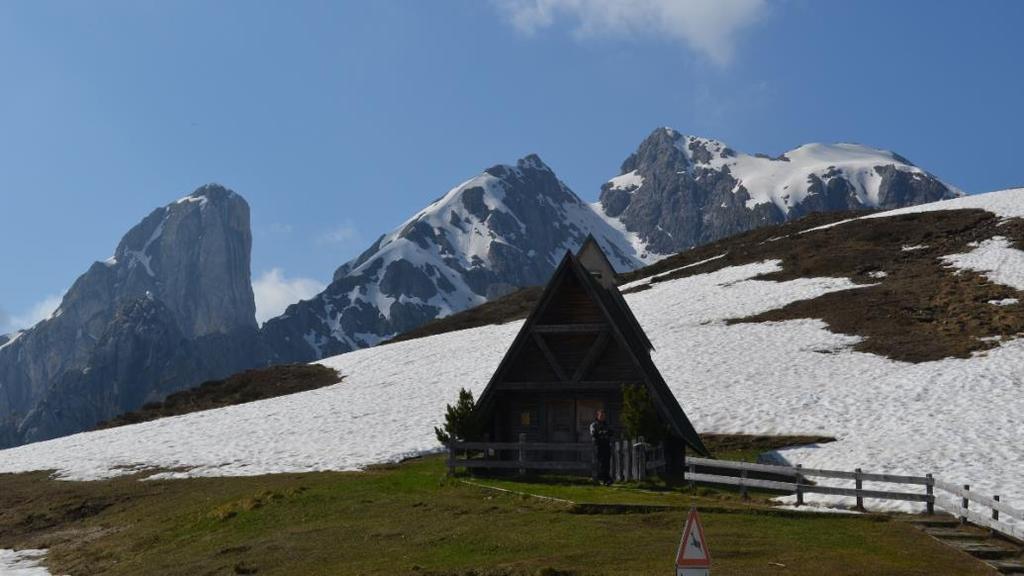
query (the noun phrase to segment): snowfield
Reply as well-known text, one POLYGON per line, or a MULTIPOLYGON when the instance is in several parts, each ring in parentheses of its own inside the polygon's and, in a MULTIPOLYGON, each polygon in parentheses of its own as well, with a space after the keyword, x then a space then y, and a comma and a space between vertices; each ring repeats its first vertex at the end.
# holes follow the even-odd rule
MULTIPOLYGON (((837 442, 785 450, 781 456, 807 467, 920 475, 930 472, 949 482, 968 483, 983 494, 999 494, 1010 504, 1024 504, 1024 442, 1024 338, 969 358, 910 364, 851 350, 858 338, 830 332, 819 320, 727 325, 725 320, 756 314, 827 293, 860 288, 844 278, 805 278, 784 282, 763 282, 752 278, 780 268, 774 260, 653 284, 650 289, 625 296, 657 350, 652 357, 690 418, 700 432, 830 435, 837 442)), ((365 349, 322 360, 346 376, 340 384, 308 392, 113 429, 91 432, 0 451, 0 473, 52 469, 60 479, 98 480, 146 468, 161 468, 158 477, 223 476, 326 470, 353 470, 439 449, 432 431, 461 386, 480 393, 522 323, 517 321, 365 349)), ((1017 279, 1024 270, 1024 253, 993 240, 949 261, 955 265, 986 271, 994 281, 1017 279)), ((915 504, 868 502, 869 508, 912 508, 915 504)), ((807 494, 808 502, 831 503, 843 499, 807 494)), ((989 195, 998 206, 1004 203, 1006 193, 989 195)), ((1011 196, 1024 206, 1024 188, 1011 196)), ((867 482, 866 488, 894 488, 867 482)), ((974 204, 984 204, 982 197, 970 197, 974 204)))
POLYGON ((50 576, 50 572, 44 567, 40 565, 41 561, 45 558, 47 551, 39 549, 28 549, 17 551, 5 549, 0 549, 0 575, 9 576, 50 576))
POLYGON ((997 236, 979 243, 971 252, 944 256, 943 260, 955 268, 968 270, 980 273, 993 282, 1012 287, 1018 290, 1024 290, 1024 252, 1013 248, 1007 238, 997 236))

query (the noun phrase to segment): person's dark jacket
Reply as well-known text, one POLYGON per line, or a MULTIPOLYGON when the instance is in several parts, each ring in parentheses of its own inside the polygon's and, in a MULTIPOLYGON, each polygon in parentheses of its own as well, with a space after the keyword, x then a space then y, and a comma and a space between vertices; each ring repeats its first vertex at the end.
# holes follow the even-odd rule
POLYGON ((594 420, 590 426, 590 435, 595 445, 602 445, 607 446, 610 442, 612 438, 612 432, 606 421, 594 420))

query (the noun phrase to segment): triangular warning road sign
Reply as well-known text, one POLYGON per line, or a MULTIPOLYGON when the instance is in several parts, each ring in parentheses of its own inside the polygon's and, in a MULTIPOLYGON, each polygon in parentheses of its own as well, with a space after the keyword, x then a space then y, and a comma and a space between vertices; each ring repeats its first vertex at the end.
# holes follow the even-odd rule
POLYGON ((699 514, 695 508, 691 508, 687 520, 677 553, 676 564, 677 568, 710 568, 710 556, 699 514))

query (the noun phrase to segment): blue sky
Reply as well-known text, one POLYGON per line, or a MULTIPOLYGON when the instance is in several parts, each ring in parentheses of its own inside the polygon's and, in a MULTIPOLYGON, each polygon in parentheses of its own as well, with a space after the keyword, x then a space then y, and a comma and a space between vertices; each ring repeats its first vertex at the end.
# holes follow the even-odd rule
POLYGON ((122 234, 150 211, 212 180, 227 185, 249 199, 254 230, 253 271, 264 301, 280 304, 329 280, 335 267, 439 195, 488 166, 537 152, 581 196, 589 201, 646 134, 659 125, 720 139, 743 151, 776 154, 810 141, 852 141, 894 150, 969 193, 1024 185, 1022 120, 1024 2, 761 0, 561 0, 313 2, 203 1, 64 2, 7 0, 0 10, 0 332, 25 325, 47 311, 92 261, 109 257, 122 234))

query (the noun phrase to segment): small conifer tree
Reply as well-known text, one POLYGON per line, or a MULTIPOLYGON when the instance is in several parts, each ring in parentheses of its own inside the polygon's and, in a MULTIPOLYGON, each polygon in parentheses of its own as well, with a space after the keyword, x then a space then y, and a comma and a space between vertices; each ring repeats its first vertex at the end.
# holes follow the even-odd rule
POLYGON ((439 442, 446 445, 453 441, 464 441, 480 436, 482 425, 475 411, 476 405, 472 392, 464 388, 460 390, 457 402, 453 405, 450 404, 446 406, 445 422, 443 427, 434 427, 435 434, 439 442))
POLYGON ((627 434, 631 438, 635 439, 642 436, 647 443, 658 444, 666 437, 668 432, 667 428, 659 419, 654 405, 645 386, 639 385, 629 385, 623 387, 623 403, 621 420, 627 434))

